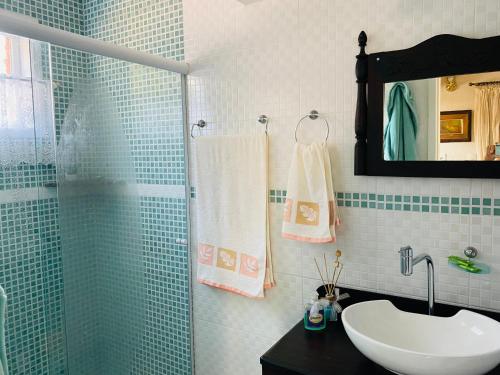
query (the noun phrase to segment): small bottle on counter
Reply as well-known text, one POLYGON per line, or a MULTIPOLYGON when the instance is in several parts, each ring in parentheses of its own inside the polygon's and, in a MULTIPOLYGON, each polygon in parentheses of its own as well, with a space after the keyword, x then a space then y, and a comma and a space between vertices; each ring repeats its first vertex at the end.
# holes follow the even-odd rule
POLYGON ((332 304, 333 303, 326 299, 324 299, 319 300, 323 303, 325 312, 325 320, 328 322, 332 322, 337 321, 337 313, 335 309, 333 308, 332 304))
POLYGON ((310 302, 305 305, 304 318, 304 325, 305 329, 314 331, 323 330, 326 326, 325 310, 325 306, 323 302, 318 300, 317 295, 310 302))

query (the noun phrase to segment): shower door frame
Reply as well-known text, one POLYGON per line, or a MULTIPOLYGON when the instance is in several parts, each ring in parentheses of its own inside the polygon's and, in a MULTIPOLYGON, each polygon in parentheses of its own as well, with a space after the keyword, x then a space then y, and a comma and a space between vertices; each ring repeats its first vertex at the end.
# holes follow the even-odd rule
POLYGON ((191 196, 191 188, 189 174, 190 169, 189 158, 190 151, 189 146, 190 133, 188 123, 187 74, 181 74, 182 109, 183 127, 184 159, 185 191, 186 213, 186 244, 188 267, 188 273, 189 281, 188 285, 189 291, 189 301, 190 338, 191 356, 191 374, 195 375, 194 335, 193 290, 192 280, 193 280, 192 258, 191 247, 191 222, 190 218, 191 196))

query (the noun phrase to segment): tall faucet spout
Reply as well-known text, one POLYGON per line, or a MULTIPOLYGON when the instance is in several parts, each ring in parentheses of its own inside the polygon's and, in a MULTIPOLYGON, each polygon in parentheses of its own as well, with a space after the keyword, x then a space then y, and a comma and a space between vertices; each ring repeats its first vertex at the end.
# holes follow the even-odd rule
POLYGON ((428 290, 428 315, 434 315, 435 296, 434 283, 434 266, 432 258, 427 254, 420 254, 414 258, 413 264, 415 265, 425 259, 427 266, 428 290))
POLYGON ((399 252, 400 254, 400 259, 401 273, 406 276, 412 275, 414 266, 424 260, 426 261, 427 267, 428 289, 428 314, 433 316, 434 312, 435 301, 434 278, 434 266, 433 261, 430 255, 424 253, 413 257, 413 251, 410 246, 406 246, 401 248, 399 252))

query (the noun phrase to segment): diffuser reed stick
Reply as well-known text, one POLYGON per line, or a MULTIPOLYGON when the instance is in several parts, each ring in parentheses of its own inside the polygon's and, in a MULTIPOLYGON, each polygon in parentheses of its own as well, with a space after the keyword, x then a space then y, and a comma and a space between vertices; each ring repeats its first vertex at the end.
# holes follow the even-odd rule
POLYGON ((325 286, 325 290, 326 289, 326 285, 322 274, 321 272, 317 261, 315 257, 314 259, 315 263, 319 274, 322 281, 325 286))
POLYGON ((326 272, 326 276, 327 284, 325 284, 325 287, 328 295, 331 295, 332 293, 330 286, 331 286, 328 270, 328 265, 326 259, 326 254, 324 253, 323 255, 325 268, 326 272))

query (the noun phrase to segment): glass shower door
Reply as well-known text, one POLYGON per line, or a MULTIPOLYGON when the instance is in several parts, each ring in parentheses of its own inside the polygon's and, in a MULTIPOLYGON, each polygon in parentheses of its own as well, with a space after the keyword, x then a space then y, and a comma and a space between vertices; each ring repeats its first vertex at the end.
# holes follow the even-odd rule
POLYGON ((191 374, 191 334, 189 272, 185 183, 184 136, 181 77, 174 73, 16 37, 0 34, 0 283, 8 294, 6 342, 10 374, 121 375, 125 374, 178 375, 191 374))
POLYGON ((7 294, 6 345, 10 374, 50 374, 59 367, 64 370, 65 356, 62 305, 62 274, 54 262, 60 255, 60 250, 57 223, 57 196, 54 188, 55 170, 50 53, 49 45, 6 34, 0 34, 0 282, 7 294))
MULTIPOLYGON (((82 60, 85 76, 72 81, 63 118, 58 130, 57 161, 58 189, 64 273, 66 334, 68 367, 70 375, 191 374, 189 282, 188 248, 177 240, 187 238, 187 220, 184 166, 184 143, 181 78, 178 74, 101 56, 84 54, 82 60)), ((62 81, 62 89, 69 83, 62 81)))

